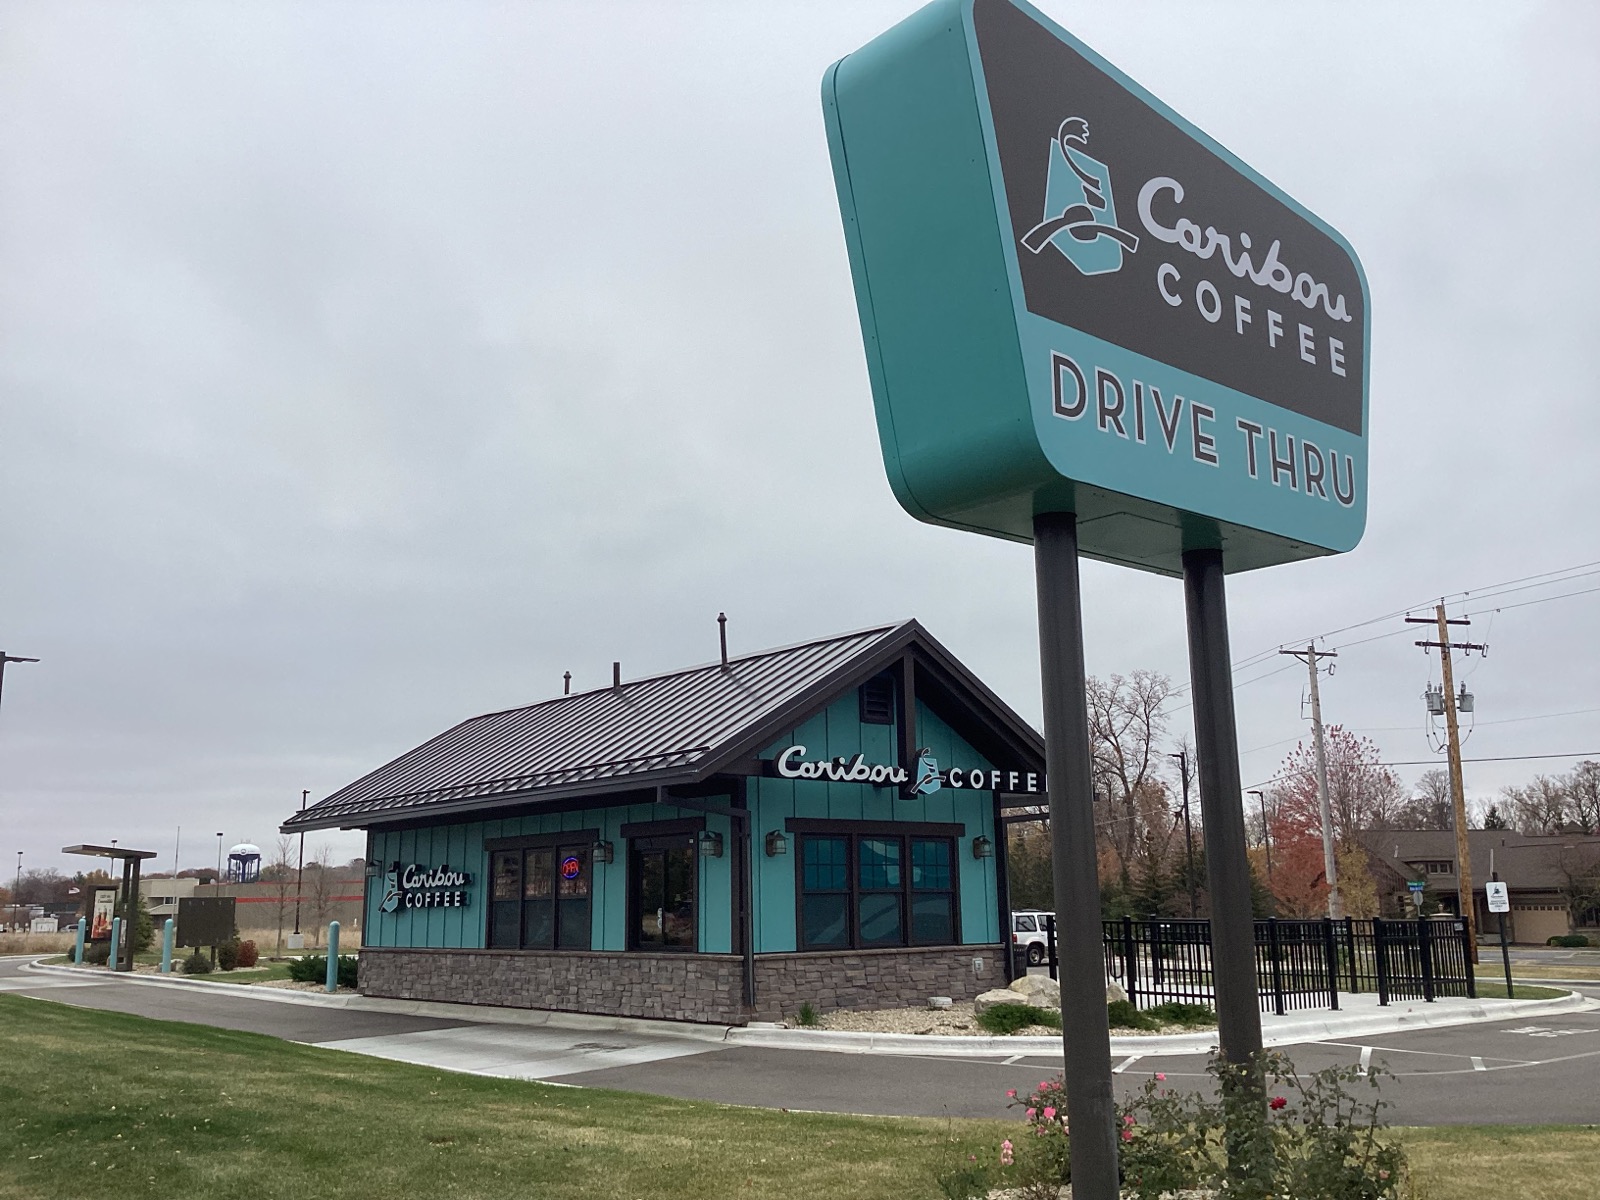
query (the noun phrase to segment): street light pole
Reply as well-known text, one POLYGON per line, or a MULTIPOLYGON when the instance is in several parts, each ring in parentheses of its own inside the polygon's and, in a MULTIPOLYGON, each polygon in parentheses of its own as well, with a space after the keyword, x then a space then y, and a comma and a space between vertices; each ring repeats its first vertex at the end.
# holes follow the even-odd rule
MULTIPOLYGON (((299 848, 298 859, 294 934, 298 936, 301 932, 300 925, 300 912, 303 878, 303 863, 304 835, 303 828, 299 835, 299 848)), ((309 794, 309 789, 303 789, 301 812, 304 812, 309 794)))
POLYGON ((1268 821, 1264 790, 1251 790, 1249 794, 1257 797, 1261 807, 1262 816, 1263 844, 1265 850, 1267 871, 1269 882, 1273 876, 1270 843, 1270 829, 1268 821))
POLYGON ((3 695, 4 668, 7 663, 34 662, 41 661, 37 658, 11 655, 0 650, 0 695, 3 695))
POLYGON ((214 881, 214 885, 220 885, 222 881, 221 867, 224 832, 218 831, 216 835, 218 842, 216 877, 214 881))
POLYGON ((1186 879, 1191 919, 1198 916, 1189 797, 1189 776, 1186 750, 1173 754, 1169 753, 1168 757, 1179 759, 1182 789, 1182 809, 1185 831, 1186 853, 1186 879))
POLYGON ((12 923, 17 920, 17 910, 20 903, 20 878, 24 851, 20 850, 17 853, 17 865, 16 878, 11 898, 11 906, 12 910, 11 917, 12 923))

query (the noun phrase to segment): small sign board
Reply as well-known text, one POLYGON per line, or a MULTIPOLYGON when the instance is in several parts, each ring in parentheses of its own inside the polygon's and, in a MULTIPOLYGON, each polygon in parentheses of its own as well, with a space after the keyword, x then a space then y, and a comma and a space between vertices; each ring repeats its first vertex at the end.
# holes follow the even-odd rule
POLYGON ((1489 913, 1505 913, 1510 911, 1508 884, 1502 881, 1491 881, 1486 884, 1487 905, 1489 913))
POLYGON ((92 894, 89 911, 89 940, 94 941, 109 941, 114 917, 117 892, 116 888, 95 888, 92 894))
POLYGON ((235 897, 184 897, 179 899, 175 941, 178 945, 188 947, 216 946, 227 942, 235 936, 235 897))
POLYGON ((1023 0, 936 0, 833 66, 823 80, 823 102, 886 471, 900 504, 922 521, 1028 542, 1035 512, 1076 512, 1080 548, 1085 555, 1176 576, 1185 549, 1222 548, 1230 572, 1355 548, 1365 527, 1367 465, 1369 294, 1355 251, 1335 230, 1023 0))

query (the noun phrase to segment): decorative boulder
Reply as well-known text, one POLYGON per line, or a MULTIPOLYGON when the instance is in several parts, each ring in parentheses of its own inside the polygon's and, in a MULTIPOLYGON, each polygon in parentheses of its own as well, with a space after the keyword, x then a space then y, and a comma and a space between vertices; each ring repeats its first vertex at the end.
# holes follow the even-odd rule
POLYGON ((1017 994, 1019 1001, 1041 1008, 1060 1008, 1061 1004, 1060 984, 1046 975, 1033 975, 1029 974, 1018 978, 1009 985, 1009 990, 1017 994))
POLYGON ((1106 1001, 1108 1005, 1114 1002, 1123 1001, 1127 1001, 1127 995, 1124 989, 1117 983, 1108 981, 1106 988, 1106 1001))
POLYGON ((1017 993, 1006 989, 992 989, 978 995, 973 1002, 975 1015, 981 1014, 994 1006, 1001 1005, 1026 1003, 1027 1001, 1017 993))

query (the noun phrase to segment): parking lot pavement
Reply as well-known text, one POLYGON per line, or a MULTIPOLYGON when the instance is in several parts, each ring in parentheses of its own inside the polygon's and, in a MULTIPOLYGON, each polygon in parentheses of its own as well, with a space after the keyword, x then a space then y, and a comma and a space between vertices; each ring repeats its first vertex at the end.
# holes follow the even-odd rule
MULTIPOLYGON (((1059 1072, 1060 1058, 1013 1055, 976 1059, 794 1050, 688 1040, 636 1031, 620 1032, 517 1026, 265 1001, 189 988, 157 987, 99 975, 91 982, 19 972, 19 960, 0 960, 0 989, 74 1005, 245 1030, 430 1066, 763 1107, 899 1115, 1002 1117, 1008 1115, 1005 1089, 1024 1091, 1059 1072)), ((1393 1124, 1600 1124, 1600 1021, 1600 1010, 1299 1044, 1284 1049, 1302 1073, 1336 1063, 1382 1067, 1396 1078, 1383 1080, 1382 1095, 1395 1105, 1384 1114, 1393 1124)), ((1114 1058, 1115 1088, 1126 1096, 1159 1070, 1176 1086, 1205 1085, 1205 1056, 1152 1054, 1114 1058)), ((1579 989, 1600 999, 1600 985, 1579 989)))

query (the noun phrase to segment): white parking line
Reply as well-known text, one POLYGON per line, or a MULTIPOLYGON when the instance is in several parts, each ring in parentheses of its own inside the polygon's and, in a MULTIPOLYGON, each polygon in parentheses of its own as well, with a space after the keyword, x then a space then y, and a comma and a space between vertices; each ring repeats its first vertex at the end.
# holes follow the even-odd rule
POLYGON ((1362 1046, 1359 1059, 1359 1073, 1363 1076, 1369 1075, 1370 1067, 1373 1050, 1372 1046, 1362 1046))
POLYGON ((1486 1071, 1487 1069, 1483 1059, 1477 1056, 1472 1056, 1470 1060, 1474 1071, 1486 1071))
POLYGON ((710 1043, 668 1038, 641 1044, 623 1035, 534 1028, 520 1028, 499 1025, 459 1027, 317 1042, 321 1047, 476 1074, 525 1079, 544 1079, 709 1052, 718 1048, 710 1043), (604 1037, 608 1040, 580 1040, 604 1037))
POLYGON ((1128 1068, 1145 1056, 1136 1054, 1129 1056, 1112 1069, 1114 1074, 1120 1074, 1126 1072, 1128 1068))

